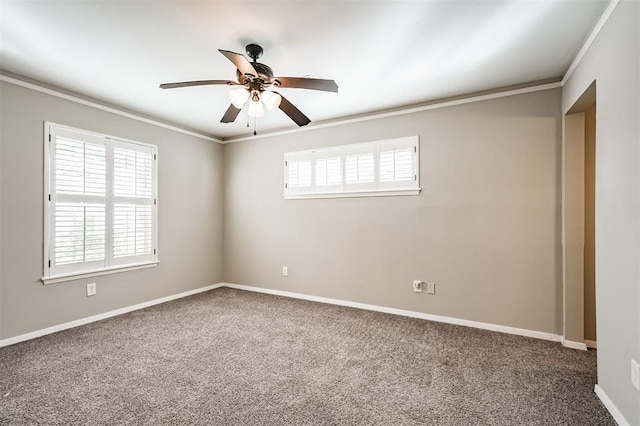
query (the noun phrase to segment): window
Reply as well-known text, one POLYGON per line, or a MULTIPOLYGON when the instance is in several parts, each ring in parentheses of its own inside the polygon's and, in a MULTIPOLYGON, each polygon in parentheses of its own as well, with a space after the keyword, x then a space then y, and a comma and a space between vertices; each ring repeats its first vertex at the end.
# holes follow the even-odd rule
POLYGON ((414 195, 419 194, 418 136, 305 151, 285 153, 284 164, 284 195, 285 199, 357 196, 414 195))
POLYGON ((157 215, 156 178, 156 147, 45 122, 45 261, 43 282, 48 283, 86 274, 114 272, 121 269, 156 264, 156 219, 157 215))

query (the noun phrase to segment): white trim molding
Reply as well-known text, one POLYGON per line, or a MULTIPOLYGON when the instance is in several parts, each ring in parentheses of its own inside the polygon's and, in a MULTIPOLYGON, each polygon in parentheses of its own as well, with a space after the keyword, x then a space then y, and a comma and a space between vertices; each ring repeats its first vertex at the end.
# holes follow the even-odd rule
POLYGON ((416 188, 412 189, 399 189, 388 191, 372 191, 350 192, 321 193, 305 194, 283 194, 283 198, 286 200, 305 199, 339 198, 348 198, 371 197, 403 196, 416 195, 420 195, 421 188, 416 188))
POLYGON ((157 299, 72 321, 6 339, 0 341, 0 347, 11 345, 39 337, 90 323, 123 314, 199 293, 223 287, 292 298, 373 311, 426 320, 470 327, 487 330, 557 342, 562 342, 561 336, 551 333, 467 320, 393 308, 303 294, 223 282, 216 284, 157 299))
POLYGON ((566 340, 563 337, 561 340, 561 344, 565 347, 578 350, 586 351, 587 349, 587 345, 583 342, 578 342, 566 340))
MULTIPOLYGON (((310 301, 354 308, 391 314, 481 329, 557 342, 561 342, 565 346, 569 347, 580 346, 578 342, 565 341, 562 337, 556 334, 493 324, 417 312, 361 303, 264 288, 227 283, 223 282, 152 300, 84 318, 9 338, 0 340, 0 347, 11 345, 112 317, 215 289, 224 287, 310 301)), ((594 391, 605 407, 620 426, 629 426, 631 425, 602 388, 596 383, 594 391)))
POLYGON ((32 332, 1 340, 0 341, 0 347, 7 346, 58 332, 123 314, 142 309, 199 293, 215 289, 223 286, 223 284, 214 284, 177 294, 125 307, 72 321, 50 327, 32 332))
POLYGON ((271 289, 227 283, 221 283, 224 287, 298 299, 354 308, 385 313, 414 318, 463 326, 499 332, 557 342, 561 342, 561 337, 556 334, 512 327, 468 320, 430 314, 362 303, 322 297, 271 289))
POLYGON ((596 38, 606 23, 620 1, 621 0, 611 0, 611 1, 603 13, 576 56, 570 65, 561 82, 562 85, 564 86, 573 73, 596 38))
POLYGON ((48 277, 42 277, 41 280, 45 286, 46 285, 63 282, 93 277, 124 272, 142 269, 152 268, 158 266, 159 260, 146 263, 122 266, 111 267, 87 272, 81 273, 76 273, 52 276, 48 277))
POLYGON ((488 100, 548 90, 562 87, 561 81, 542 84, 480 95, 473 95, 468 97, 446 101, 437 101, 423 105, 411 107, 406 107, 391 111, 373 113, 358 117, 333 120, 309 125, 302 127, 279 131, 267 132, 256 135, 236 137, 230 137, 220 142, 223 144, 253 140, 294 133, 298 133, 306 131, 338 126, 391 117, 438 109, 488 100))
POLYGON ((223 142, 216 138, 167 124, 132 113, 120 110, 116 108, 103 105, 99 103, 68 94, 49 88, 4 75, 0 73, 0 81, 1 81, 60 98, 108 112, 122 116, 159 127, 202 139, 218 143, 223 142))
POLYGON ((597 384, 596 384, 594 388, 595 393, 609 412, 619 426, 631 426, 627 420, 622 413, 613 402, 602 388, 597 384))
MULTIPOLYGON (((467 97, 451 100, 435 101, 422 105, 407 107, 401 107, 397 110, 381 112, 375 112, 362 116, 315 123, 305 126, 255 135, 224 138, 219 138, 184 129, 112 107, 88 100, 36 84, 5 75, 0 73, 0 80, 8 83, 105 111, 156 126, 217 143, 224 144, 265 138, 276 136, 350 124, 425 111, 438 109, 488 100, 553 89, 562 87, 564 80, 555 82, 541 84, 479 95, 471 95, 467 97)), ((618 0, 613 0, 617 5, 618 0)))

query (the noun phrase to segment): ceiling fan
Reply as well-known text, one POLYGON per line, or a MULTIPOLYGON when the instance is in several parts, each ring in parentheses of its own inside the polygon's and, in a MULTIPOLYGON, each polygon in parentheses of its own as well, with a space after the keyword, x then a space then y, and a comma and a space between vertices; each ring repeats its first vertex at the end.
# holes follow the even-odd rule
POLYGON ((278 107, 299 126, 307 125, 311 120, 283 96, 270 88, 295 88, 308 89, 332 92, 338 92, 338 87, 334 80, 303 77, 274 77, 273 72, 270 67, 256 61, 263 55, 263 48, 256 44, 247 44, 246 53, 254 61, 250 62, 241 54, 221 49, 218 50, 236 66, 237 81, 229 80, 204 80, 161 84, 160 88, 165 89, 206 85, 217 85, 242 86, 229 92, 231 104, 220 121, 224 123, 234 122, 245 103, 249 100, 248 115, 252 117, 259 117, 264 116, 263 102, 269 111, 278 107))

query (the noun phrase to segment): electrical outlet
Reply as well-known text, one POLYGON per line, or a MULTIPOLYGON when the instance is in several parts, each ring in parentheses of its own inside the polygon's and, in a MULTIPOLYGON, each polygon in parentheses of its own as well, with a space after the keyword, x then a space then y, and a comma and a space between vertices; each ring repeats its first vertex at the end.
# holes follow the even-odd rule
POLYGON ((426 285, 427 289, 427 293, 430 294, 435 294, 435 283, 431 282, 427 282, 426 285))
POLYGON ((86 293, 87 297, 96 295, 97 289, 96 283, 88 283, 86 286, 86 293))
POLYGON ((414 280, 413 283, 413 291, 416 292, 421 293, 423 290, 423 282, 418 280, 414 280))
POLYGON ((631 359, 631 382, 633 386, 635 389, 640 391, 640 365, 633 359, 631 359))
POLYGON ((288 268, 287 266, 283 266, 282 269, 282 276, 287 277, 288 275, 288 268))

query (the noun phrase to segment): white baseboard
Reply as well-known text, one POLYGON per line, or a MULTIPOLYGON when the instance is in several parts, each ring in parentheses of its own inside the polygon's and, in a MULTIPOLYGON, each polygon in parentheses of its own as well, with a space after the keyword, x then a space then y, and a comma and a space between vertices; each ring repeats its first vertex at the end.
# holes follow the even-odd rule
POLYGON ((619 426, 630 426, 630 423, 626 419, 622 413, 613 402, 602 388, 597 384, 596 384, 594 388, 595 393, 612 416, 619 426))
POLYGON ((311 301, 355 308, 386 313, 415 318, 458 325, 500 332, 510 334, 536 338, 544 340, 560 342, 562 338, 556 334, 517 328, 449 317, 429 314, 418 312, 348 301, 341 300, 271 289, 227 283, 222 283, 223 286, 231 288, 281 296, 311 301))
MULTIPOLYGON (((583 343, 564 340, 561 336, 555 334, 455 318, 380 306, 283 291, 250 286, 227 283, 220 283, 153 300, 65 323, 6 339, 0 340, 0 347, 3 347, 86 324, 134 311, 199 293, 223 287, 293 298, 386 313, 475 328, 559 342, 569 348, 585 350, 590 343, 595 346, 596 342, 590 340, 583 343)), ((624 416, 600 386, 596 384, 594 391, 615 420, 621 426, 631 426, 624 416)))
POLYGON ((596 349, 597 349, 597 341, 591 340, 585 340, 584 342, 587 347, 587 348, 596 349))
POLYGON ((563 341, 562 337, 556 334, 512 327, 424 313, 368 304, 290 292, 229 283, 220 283, 149 301, 88 317, 50 327, 10 338, 0 340, 0 347, 6 346, 86 324, 148 307, 213 289, 225 287, 286 297, 355 308, 433 321, 476 328, 551 341, 559 342, 568 347, 586 350, 586 345, 577 342, 563 341))
POLYGON ((563 346, 568 348, 586 351, 587 349, 587 345, 583 342, 578 342, 566 340, 562 338, 561 337, 561 342, 563 346))
POLYGON ((157 299, 99 314, 35 331, 6 339, 0 340, 0 347, 2 347, 14 344, 39 337, 79 326, 108 318, 170 301, 221 287, 224 285, 219 283, 173 295, 157 299))

